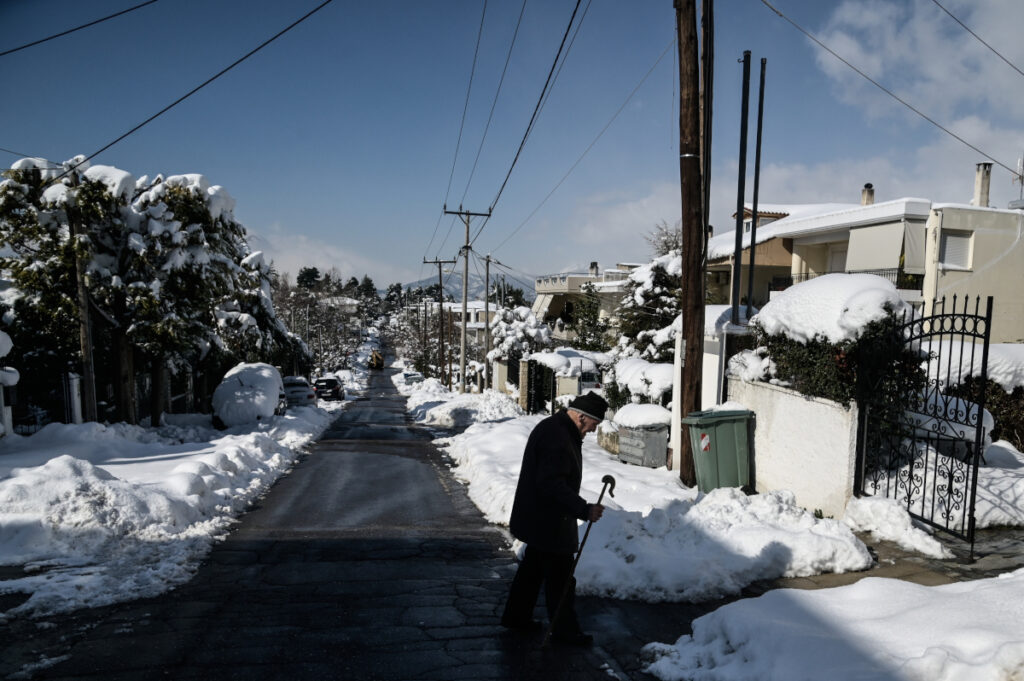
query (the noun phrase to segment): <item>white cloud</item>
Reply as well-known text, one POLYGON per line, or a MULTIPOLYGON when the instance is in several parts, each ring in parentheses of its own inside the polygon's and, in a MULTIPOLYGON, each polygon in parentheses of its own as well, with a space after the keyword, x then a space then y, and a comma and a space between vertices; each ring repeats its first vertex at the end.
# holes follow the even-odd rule
MULTIPOLYGON (((937 5, 926 0, 873 0, 868 2, 848 0, 839 5, 817 37, 832 50, 929 117, 945 125, 953 118, 974 114, 991 120, 1014 121, 1024 107, 1024 82, 1022 76, 967 31, 937 5)), ((945 0, 943 6, 1014 65, 1024 63, 1024 44, 1015 28, 1024 24, 1024 4, 1016 0, 988 0, 984 2, 945 0)), ((899 115, 917 117, 831 55, 815 46, 818 65, 834 83, 839 97, 872 117, 899 115)))
POLYGON ((380 289, 392 282, 409 282, 419 278, 415 271, 390 263, 386 259, 390 254, 384 252, 382 259, 373 258, 341 248, 320 239, 284 231, 278 226, 274 226, 269 233, 248 232, 250 247, 254 250, 262 250, 268 260, 272 260, 279 273, 290 273, 292 279, 302 267, 315 267, 324 272, 335 266, 346 279, 353 276, 360 279, 367 274, 380 289))

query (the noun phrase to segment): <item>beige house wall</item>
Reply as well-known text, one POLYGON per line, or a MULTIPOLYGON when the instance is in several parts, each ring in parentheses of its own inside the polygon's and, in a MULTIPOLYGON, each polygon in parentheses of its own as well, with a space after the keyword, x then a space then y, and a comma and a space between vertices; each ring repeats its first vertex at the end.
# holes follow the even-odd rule
POLYGON ((933 301, 946 297, 948 307, 952 302, 952 296, 957 295, 959 311, 965 296, 970 300, 970 311, 974 312, 974 298, 982 296, 979 313, 984 314, 985 298, 990 295, 994 298, 991 342, 998 343, 1024 342, 1024 232, 1024 216, 1019 212, 949 206, 932 209, 926 227, 924 291, 925 315, 931 314, 933 301), (940 260, 941 234, 946 230, 972 232, 969 267, 965 270, 944 267, 940 260))

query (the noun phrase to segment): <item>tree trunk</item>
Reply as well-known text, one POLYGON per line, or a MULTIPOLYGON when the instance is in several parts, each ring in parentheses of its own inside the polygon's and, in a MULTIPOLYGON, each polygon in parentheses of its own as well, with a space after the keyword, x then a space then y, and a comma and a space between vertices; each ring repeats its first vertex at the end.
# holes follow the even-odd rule
POLYGON ((119 329, 114 329, 112 334, 114 338, 116 364, 114 368, 115 394, 117 405, 117 418, 125 423, 137 424, 138 420, 134 374, 134 348, 124 333, 119 329))
POLYGON ((152 386, 150 400, 151 400, 151 427, 157 427, 161 425, 161 418, 165 408, 166 376, 166 370, 162 355, 151 359, 151 384, 152 386))

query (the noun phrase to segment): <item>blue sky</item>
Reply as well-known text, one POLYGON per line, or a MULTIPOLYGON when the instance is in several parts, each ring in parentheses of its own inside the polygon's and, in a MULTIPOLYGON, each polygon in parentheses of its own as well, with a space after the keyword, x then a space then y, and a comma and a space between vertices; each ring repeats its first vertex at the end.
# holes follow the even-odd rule
MULTIPOLYGON (((464 236, 462 224, 442 215, 442 204, 485 212, 505 178, 575 5, 574 0, 529 0, 483 148, 480 143, 522 4, 519 0, 489 0, 464 125, 459 136, 483 3, 465 0, 335 2, 158 119, 92 160, 140 175, 200 172, 237 198, 236 216, 280 270, 296 273, 300 266, 336 267, 343 277, 370 275, 379 286, 429 276, 437 270, 422 259, 453 259, 464 236)), ((674 12, 671 0, 582 0, 583 21, 511 178, 473 247, 518 271, 539 274, 650 259, 644 236, 658 223, 679 220, 674 12), (649 71, 649 75, 613 122, 614 115, 649 71)), ((971 199, 975 163, 987 160, 912 113, 831 57, 758 0, 719 0, 716 4, 716 64, 711 221, 717 232, 731 228, 736 195, 742 51, 753 52, 747 195, 751 199, 758 61, 768 59, 760 201, 764 203, 858 202, 864 182, 873 182, 878 202, 910 195, 949 203, 971 199)), ((196 86, 319 4, 315 1, 162 0, 116 19, 0 58, 4 105, 0 109, 0 148, 58 161, 94 152, 196 86)), ((1024 78, 972 37, 931 0, 836 2, 777 0, 772 5, 915 106, 1012 169, 1024 150, 1024 78)), ((0 52, 138 4, 136 0, 1 0, 0 52)), ((1015 0, 942 0, 942 4, 1020 69, 1024 63, 1023 4, 1015 0)), ((1009 171, 994 168, 991 203, 1003 207, 1020 192, 1009 171)), ((19 158, 0 151, 4 167, 19 158)))

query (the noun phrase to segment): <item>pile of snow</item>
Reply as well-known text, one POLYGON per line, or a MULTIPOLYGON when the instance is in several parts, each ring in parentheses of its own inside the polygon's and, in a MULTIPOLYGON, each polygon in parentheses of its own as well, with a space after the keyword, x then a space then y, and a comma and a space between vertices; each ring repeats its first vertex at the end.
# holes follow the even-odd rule
POLYGON ((412 383, 406 383, 403 373, 399 372, 391 378, 401 394, 408 396, 407 409, 417 423, 440 428, 462 428, 477 422, 499 421, 522 416, 524 412, 515 401, 506 394, 490 389, 477 393, 461 393, 449 390, 435 377, 412 383))
POLYGON ((657 404, 628 404, 616 411, 613 418, 615 424, 629 428, 642 428, 662 425, 671 426, 671 411, 657 404))
POLYGON ((953 554, 937 540, 925 531, 914 526, 905 508, 895 500, 884 497, 863 497, 851 499, 847 504, 842 521, 853 530, 870 532, 873 538, 893 542, 906 549, 941 559, 952 558, 953 554))
POLYGON ((750 321, 758 325, 769 335, 784 335, 796 341, 804 343, 819 337, 831 343, 857 339, 865 326, 886 316, 888 308, 898 315, 909 309, 907 303, 902 300, 894 284, 879 276, 868 274, 845 274, 835 273, 813 278, 790 287, 774 296, 750 321))
POLYGON ((268 419, 274 416, 284 391, 282 378, 278 370, 271 365, 263 363, 241 363, 229 370, 215 390, 212 399, 212 407, 215 413, 226 426, 231 427, 268 419))
POLYGON ((774 590, 760 597, 731 603, 692 622, 693 634, 680 637, 674 644, 652 643, 644 647, 645 671, 663 680, 736 681, 740 679, 763 681, 851 681, 867 679, 920 681, 1003 680, 1018 678, 1024 662, 1024 575, 1024 568, 995 578, 929 587, 898 580, 867 578, 849 586, 814 591, 789 589, 774 590))
POLYGON ((213 428, 210 415, 177 415, 157 429, 121 424, 51 424, 32 436, 6 435, 0 444, 0 565, 24 566, 24 576, 0 581, 0 594, 29 594, 28 601, 0 615, 0 620, 7 616, 44 615, 156 595, 190 579, 214 541, 225 537, 236 517, 292 466, 301 448, 317 437, 336 416, 326 409, 305 408, 246 427, 237 427, 227 435, 213 428))
MULTIPOLYGON (((602 487, 602 477, 609 473, 616 478, 615 496, 603 498, 607 509, 601 521, 592 526, 587 553, 575 571, 580 593, 653 601, 699 601, 737 593, 745 586, 759 579, 867 569, 873 563, 867 549, 844 524, 830 519, 819 519, 797 506, 791 493, 779 492, 748 497, 737 489, 720 489, 703 496, 679 483, 678 475, 663 468, 626 466, 589 438, 584 441, 582 497, 596 501, 602 487)), ((469 484, 469 496, 490 521, 507 525, 526 439, 543 416, 535 415, 502 422, 475 424, 458 436, 440 441, 455 463, 455 475, 469 484)))

